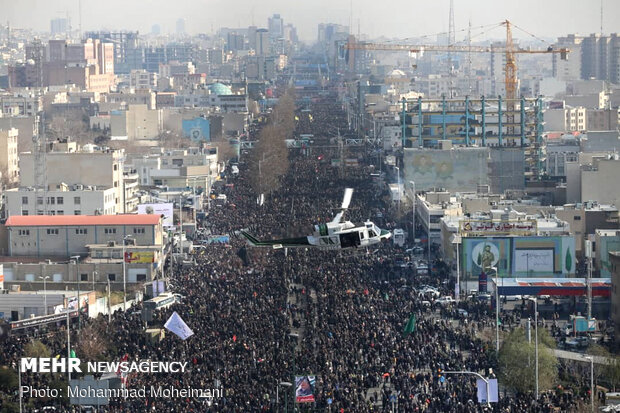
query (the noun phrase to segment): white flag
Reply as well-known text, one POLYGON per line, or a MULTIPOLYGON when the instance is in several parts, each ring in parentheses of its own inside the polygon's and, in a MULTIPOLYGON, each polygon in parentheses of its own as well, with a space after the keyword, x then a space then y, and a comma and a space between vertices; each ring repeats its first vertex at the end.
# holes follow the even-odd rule
POLYGON ((167 321, 164 326, 167 329, 178 336, 183 340, 185 340, 189 337, 193 335, 194 333, 187 325, 177 313, 178 312, 174 312, 167 321))

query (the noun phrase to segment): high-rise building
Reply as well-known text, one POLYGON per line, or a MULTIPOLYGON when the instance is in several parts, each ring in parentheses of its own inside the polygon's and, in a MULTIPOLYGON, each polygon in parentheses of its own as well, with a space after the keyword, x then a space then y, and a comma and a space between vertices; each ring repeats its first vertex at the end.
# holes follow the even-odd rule
POLYGON ((553 76, 558 79, 565 81, 574 81, 581 78, 581 45, 584 38, 571 34, 565 37, 560 37, 554 48, 558 49, 565 48, 571 50, 566 60, 562 60, 559 54, 552 54, 553 76))
POLYGON ((585 37, 572 34, 562 38, 559 38, 556 47, 566 47, 570 49, 567 61, 560 62, 559 57, 554 54, 554 75, 558 78, 564 80, 573 80, 578 69, 581 79, 595 79, 607 81, 615 84, 620 83, 620 41, 617 34, 614 33, 609 35, 593 34, 585 37))
POLYGON ((255 26, 249 26, 247 31, 248 41, 248 45, 249 49, 254 50, 256 50, 256 37, 257 27, 255 26))
POLYGON ((179 18, 176 22, 176 34, 181 35, 182 35, 186 33, 185 23, 185 19, 183 18, 179 18))
POLYGON ((256 32, 255 49, 256 55, 262 56, 263 55, 270 55, 271 53, 270 32, 266 29, 258 29, 256 32))
POLYGON ((158 24, 153 24, 151 30, 151 34, 156 35, 160 35, 161 33, 161 26, 158 24))
POLYGON ((51 20, 50 24, 51 30, 50 29, 52 36, 53 36, 57 34, 65 34, 69 31, 70 25, 70 20, 67 18, 56 18, 51 20))
POLYGON ((87 32, 85 38, 99 39, 103 42, 110 42, 114 44, 114 58, 115 72, 121 74, 129 74, 132 69, 142 69, 144 61, 144 50, 138 45, 138 32, 87 32))
POLYGON ((19 181, 18 150, 18 129, 14 128, 11 128, 6 130, 0 130, 0 172, 2 173, 2 177, 5 182, 14 183, 19 181))
POLYGON ((268 28, 271 39, 276 39, 282 37, 284 32, 284 23, 282 19, 279 14, 275 14, 268 19, 268 28))
POLYGON ((241 34, 237 34, 236 32, 229 32, 227 36, 227 40, 226 49, 228 51, 234 51, 243 50, 244 48, 245 37, 241 34))

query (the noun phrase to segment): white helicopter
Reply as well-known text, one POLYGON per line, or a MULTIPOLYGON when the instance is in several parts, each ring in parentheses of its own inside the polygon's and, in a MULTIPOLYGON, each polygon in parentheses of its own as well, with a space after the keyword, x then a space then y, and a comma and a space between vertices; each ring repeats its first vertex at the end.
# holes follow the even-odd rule
POLYGON ((356 247, 367 247, 379 243, 392 237, 390 231, 380 229, 372 221, 366 221, 362 226, 357 226, 349 221, 340 222, 349 205, 353 194, 353 188, 346 188, 340 212, 334 218, 330 223, 315 225, 313 234, 304 237, 270 240, 260 240, 243 230, 240 231, 241 235, 245 237, 251 246, 258 247, 284 248, 305 247, 316 247, 332 249, 342 249, 356 247))

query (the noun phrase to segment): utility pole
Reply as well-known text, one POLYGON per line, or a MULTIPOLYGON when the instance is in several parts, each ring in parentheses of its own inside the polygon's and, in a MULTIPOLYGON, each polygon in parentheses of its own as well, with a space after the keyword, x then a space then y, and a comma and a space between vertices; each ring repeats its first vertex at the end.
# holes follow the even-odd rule
POLYGON ((587 316, 588 328, 592 315, 592 252, 593 254, 592 247, 592 241, 586 239, 586 253, 588 268, 587 278, 586 282, 587 290, 587 316))

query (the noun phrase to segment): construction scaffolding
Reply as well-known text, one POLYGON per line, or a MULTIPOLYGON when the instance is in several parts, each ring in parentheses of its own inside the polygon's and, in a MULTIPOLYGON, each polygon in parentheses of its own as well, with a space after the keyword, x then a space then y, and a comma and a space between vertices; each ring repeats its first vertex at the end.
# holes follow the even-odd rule
POLYGON ((440 148, 440 141, 450 141, 455 145, 502 148, 521 148, 525 157, 525 174, 528 180, 539 180, 543 172, 544 150, 542 136, 543 125, 542 102, 540 98, 527 99, 523 97, 513 102, 508 102, 501 96, 489 98, 483 96, 475 100, 469 97, 452 99, 444 97, 440 99, 430 99, 402 100, 401 122, 404 147, 419 148, 440 148))

